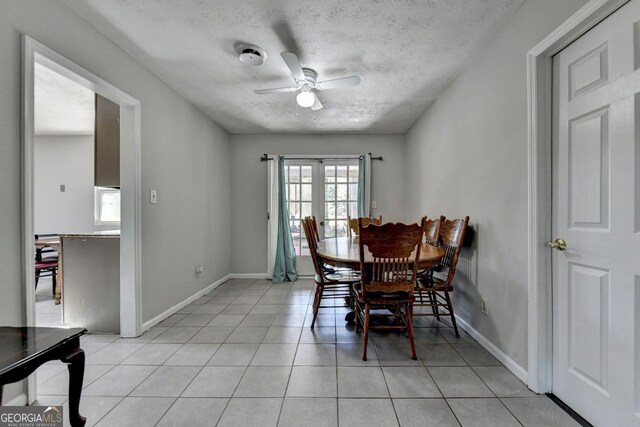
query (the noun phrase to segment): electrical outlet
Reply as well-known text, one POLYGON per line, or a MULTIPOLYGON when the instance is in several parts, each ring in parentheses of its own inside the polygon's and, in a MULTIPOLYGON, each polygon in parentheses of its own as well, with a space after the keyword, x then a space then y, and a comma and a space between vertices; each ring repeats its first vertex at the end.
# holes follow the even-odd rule
POLYGON ((482 298, 481 303, 481 313, 485 314, 483 315, 488 315, 488 301, 486 298, 482 298))
POLYGON ((156 204, 157 202, 157 191, 155 190, 150 190, 150 203, 152 204, 156 204))
POLYGON ((195 277, 198 278, 203 272, 203 266, 201 265, 197 265, 195 268, 195 277))
POLYGON ((372 209, 376 209, 377 208, 377 204, 375 200, 374 199, 371 203, 371 207, 372 209))
POLYGON ((60 192, 66 192, 66 185, 62 184, 59 186, 60 192))

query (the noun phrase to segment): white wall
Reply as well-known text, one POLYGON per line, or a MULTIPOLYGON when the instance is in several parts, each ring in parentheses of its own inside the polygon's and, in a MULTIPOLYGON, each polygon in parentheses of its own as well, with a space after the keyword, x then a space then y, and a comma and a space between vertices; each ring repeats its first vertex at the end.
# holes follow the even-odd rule
POLYGON ((94 216, 94 135, 36 135, 34 139, 34 221, 35 233, 88 232, 98 230, 120 229, 118 225, 104 226, 96 226, 94 216), (65 192, 60 192, 60 185, 65 185, 65 192))
POLYGON ((483 50, 478 52, 474 61, 416 123, 406 136, 407 212, 409 216, 445 214, 450 217, 469 215, 478 228, 475 244, 478 266, 475 283, 460 275, 454 295, 454 306, 460 315, 523 368, 527 370, 527 145, 526 53, 585 3, 585 0, 529 0, 483 50), (480 313, 480 297, 488 298, 489 317, 480 313), (420 195, 417 199, 408 196, 415 192, 420 195))
MULTIPOLYGON (((0 325, 22 325, 25 320, 21 271, 21 116, 21 34, 25 33, 106 80, 141 101, 142 141, 142 320, 146 321, 229 273, 230 260, 229 251, 230 242, 229 143, 227 133, 114 44, 58 1, 0 1, 0 145, 0 269, 2 273, 0 307, 0 325), (158 190, 158 205, 149 205, 148 196, 150 188, 158 190), (197 280, 194 274, 195 264, 204 265, 204 274, 197 280)), ((20 387, 5 387, 5 402, 15 396, 20 387)))
POLYGON ((231 204, 233 237, 231 247, 232 273, 265 273, 267 269, 266 261, 267 247, 267 224, 266 217, 267 197, 266 190, 267 166, 265 162, 260 162, 259 158, 263 153, 290 155, 341 155, 350 154, 357 155, 371 152, 375 156, 383 155, 384 161, 372 161, 372 200, 377 201, 377 208, 372 211, 373 216, 382 214, 385 221, 400 221, 405 219, 403 186, 404 136, 400 135, 306 134, 279 134, 241 135, 233 134, 231 138, 231 187, 232 195, 231 204))

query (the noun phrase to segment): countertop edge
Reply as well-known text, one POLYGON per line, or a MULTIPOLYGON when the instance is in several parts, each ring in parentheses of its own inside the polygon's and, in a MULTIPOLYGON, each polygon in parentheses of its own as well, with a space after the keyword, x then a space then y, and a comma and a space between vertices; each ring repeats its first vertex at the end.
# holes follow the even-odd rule
POLYGON ((59 236, 61 238, 120 238, 120 232, 119 231, 115 232, 100 232, 78 233, 60 233, 59 236))

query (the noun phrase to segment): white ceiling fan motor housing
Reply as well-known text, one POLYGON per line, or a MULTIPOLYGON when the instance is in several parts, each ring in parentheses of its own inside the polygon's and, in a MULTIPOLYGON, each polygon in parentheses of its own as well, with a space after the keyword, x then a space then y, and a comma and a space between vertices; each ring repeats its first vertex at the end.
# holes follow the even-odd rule
POLYGON ((304 73, 306 82, 310 83, 310 86, 314 87, 313 86, 315 83, 317 78, 317 74, 314 70, 307 68, 302 68, 303 72, 304 73))

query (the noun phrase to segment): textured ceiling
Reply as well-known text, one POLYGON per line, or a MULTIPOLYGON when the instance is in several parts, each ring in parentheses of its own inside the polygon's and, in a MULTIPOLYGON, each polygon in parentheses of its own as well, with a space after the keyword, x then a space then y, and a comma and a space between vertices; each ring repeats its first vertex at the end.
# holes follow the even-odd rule
POLYGON ((162 0, 64 0, 70 7, 230 132, 339 132, 404 133, 462 70, 469 59, 526 0, 162 0), (316 113, 297 107, 294 94, 255 95, 253 89, 289 86, 293 81, 279 53, 286 50, 297 53, 303 66, 317 71, 319 81, 357 74, 362 78, 361 86, 320 92, 319 96, 325 108, 316 113), (238 61, 234 46, 238 42, 255 44, 267 51, 268 59, 261 67, 249 67, 238 61))
POLYGON ((35 62, 34 93, 34 131, 36 135, 85 135, 94 133, 94 92, 35 62))

